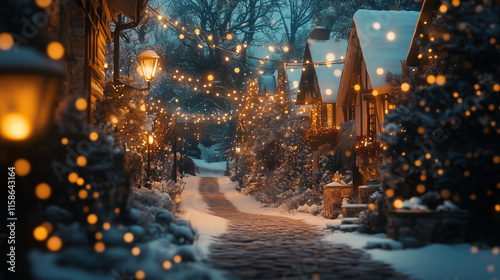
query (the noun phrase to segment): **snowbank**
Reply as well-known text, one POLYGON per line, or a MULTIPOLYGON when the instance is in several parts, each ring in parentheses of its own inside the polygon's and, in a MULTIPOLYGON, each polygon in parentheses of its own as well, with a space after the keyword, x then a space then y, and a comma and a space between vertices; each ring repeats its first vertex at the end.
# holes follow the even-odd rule
MULTIPOLYGON (((186 186, 181 196, 183 213, 181 218, 189 221, 197 233, 197 238, 194 243, 195 251, 199 258, 205 258, 209 251, 208 248, 211 242, 213 242, 213 237, 220 235, 226 231, 228 220, 210 214, 206 204, 202 198, 198 191, 200 177, 189 176, 184 179, 186 186)), ((202 167, 196 163, 202 171, 202 167)), ((217 163, 212 163, 212 165, 217 165, 217 163)), ((202 172, 206 172, 205 168, 202 172)))

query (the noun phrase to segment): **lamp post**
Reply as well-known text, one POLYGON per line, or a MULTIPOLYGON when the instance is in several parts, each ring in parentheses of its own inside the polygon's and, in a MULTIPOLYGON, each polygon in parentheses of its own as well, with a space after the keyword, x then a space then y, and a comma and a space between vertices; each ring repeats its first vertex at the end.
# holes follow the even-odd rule
POLYGON ((145 187, 150 189, 152 184, 150 175, 151 171, 150 154, 151 146, 154 142, 154 138, 152 135, 148 135, 147 140, 147 181, 145 185, 145 187))
POLYGON ((64 74, 64 69, 62 65, 45 57, 35 50, 24 46, 20 46, 15 49, 0 52, 0 103, 0 142, 7 144, 23 143, 28 142, 42 135, 52 120, 60 81, 64 74))
POLYGON ((235 172, 237 175, 238 171, 238 159, 240 151, 240 147, 236 147, 235 151, 236 149, 235 164, 235 172))
MULTIPOLYGON (((148 86, 145 88, 138 88, 131 85, 127 84, 119 79, 119 74, 115 73, 115 84, 120 85, 126 86, 138 90, 149 90, 150 88, 151 82, 155 75, 158 63, 159 56, 152 50, 147 50, 138 55, 138 59, 140 63, 139 72, 143 77, 148 86)), ((114 59, 118 62, 119 60, 114 59)))

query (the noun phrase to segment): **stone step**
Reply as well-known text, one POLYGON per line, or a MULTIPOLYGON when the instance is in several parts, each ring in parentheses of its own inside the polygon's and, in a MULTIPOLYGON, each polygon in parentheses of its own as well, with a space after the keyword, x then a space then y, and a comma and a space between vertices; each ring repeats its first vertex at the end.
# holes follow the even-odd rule
POLYGON ((340 230, 344 232, 352 232, 358 230, 358 228, 361 226, 357 224, 350 224, 348 225, 342 225, 340 226, 340 230))
POLYGON ((341 224, 344 225, 359 224, 359 218, 344 218, 341 220, 341 224))
POLYGON ((343 218, 355 218, 359 217, 359 213, 364 210, 368 208, 368 204, 346 204, 342 205, 342 212, 343 218))

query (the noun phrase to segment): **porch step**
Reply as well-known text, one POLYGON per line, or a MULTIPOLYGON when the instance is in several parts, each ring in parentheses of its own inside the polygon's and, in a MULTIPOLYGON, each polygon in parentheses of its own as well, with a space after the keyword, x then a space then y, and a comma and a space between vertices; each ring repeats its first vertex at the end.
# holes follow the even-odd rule
POLYGON ((358 224, 359 222, 359 218, 343 218, 341 222, 342 225, 349 225, 358 224))
POLYGON ((342 214, 344 218, 358 218, 360 212, 368 208, 368 204, 344 204, 346 205, 342 205, 342 214))
POLYGON ((352 232, 358 230, 358 228, 361 226, 357 224, 350 224, 348 225, 342 225, 340 226, 340 230, 344 232, 352 232))

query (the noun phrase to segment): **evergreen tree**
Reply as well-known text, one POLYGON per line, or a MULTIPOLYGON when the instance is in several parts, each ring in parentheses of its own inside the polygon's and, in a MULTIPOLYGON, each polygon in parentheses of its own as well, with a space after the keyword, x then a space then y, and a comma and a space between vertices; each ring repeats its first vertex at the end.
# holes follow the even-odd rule
POLYGON ((428 30, 430 40, 421 51, 431 59, 431 71, 437 71, 437 74, 426 73, 425 81, 413 95, 415 99, 411 105, 398 107, 394 113, 388 115, 385 129, 380 138, 385 144, 384 152, 383 181, 388 195, 392 200, 409 198, 412 196, 438 192, 441 200, 451 200, 462 209, 467 209, 472 213, 471 224, 475 230, 473 238, 487 238, 498 241, 500 234, 500 132, 498 126, 500 122, 500 44, 500 3, 492 1, 453 1, 453 3, 443 2, 432 28, 428 30))

